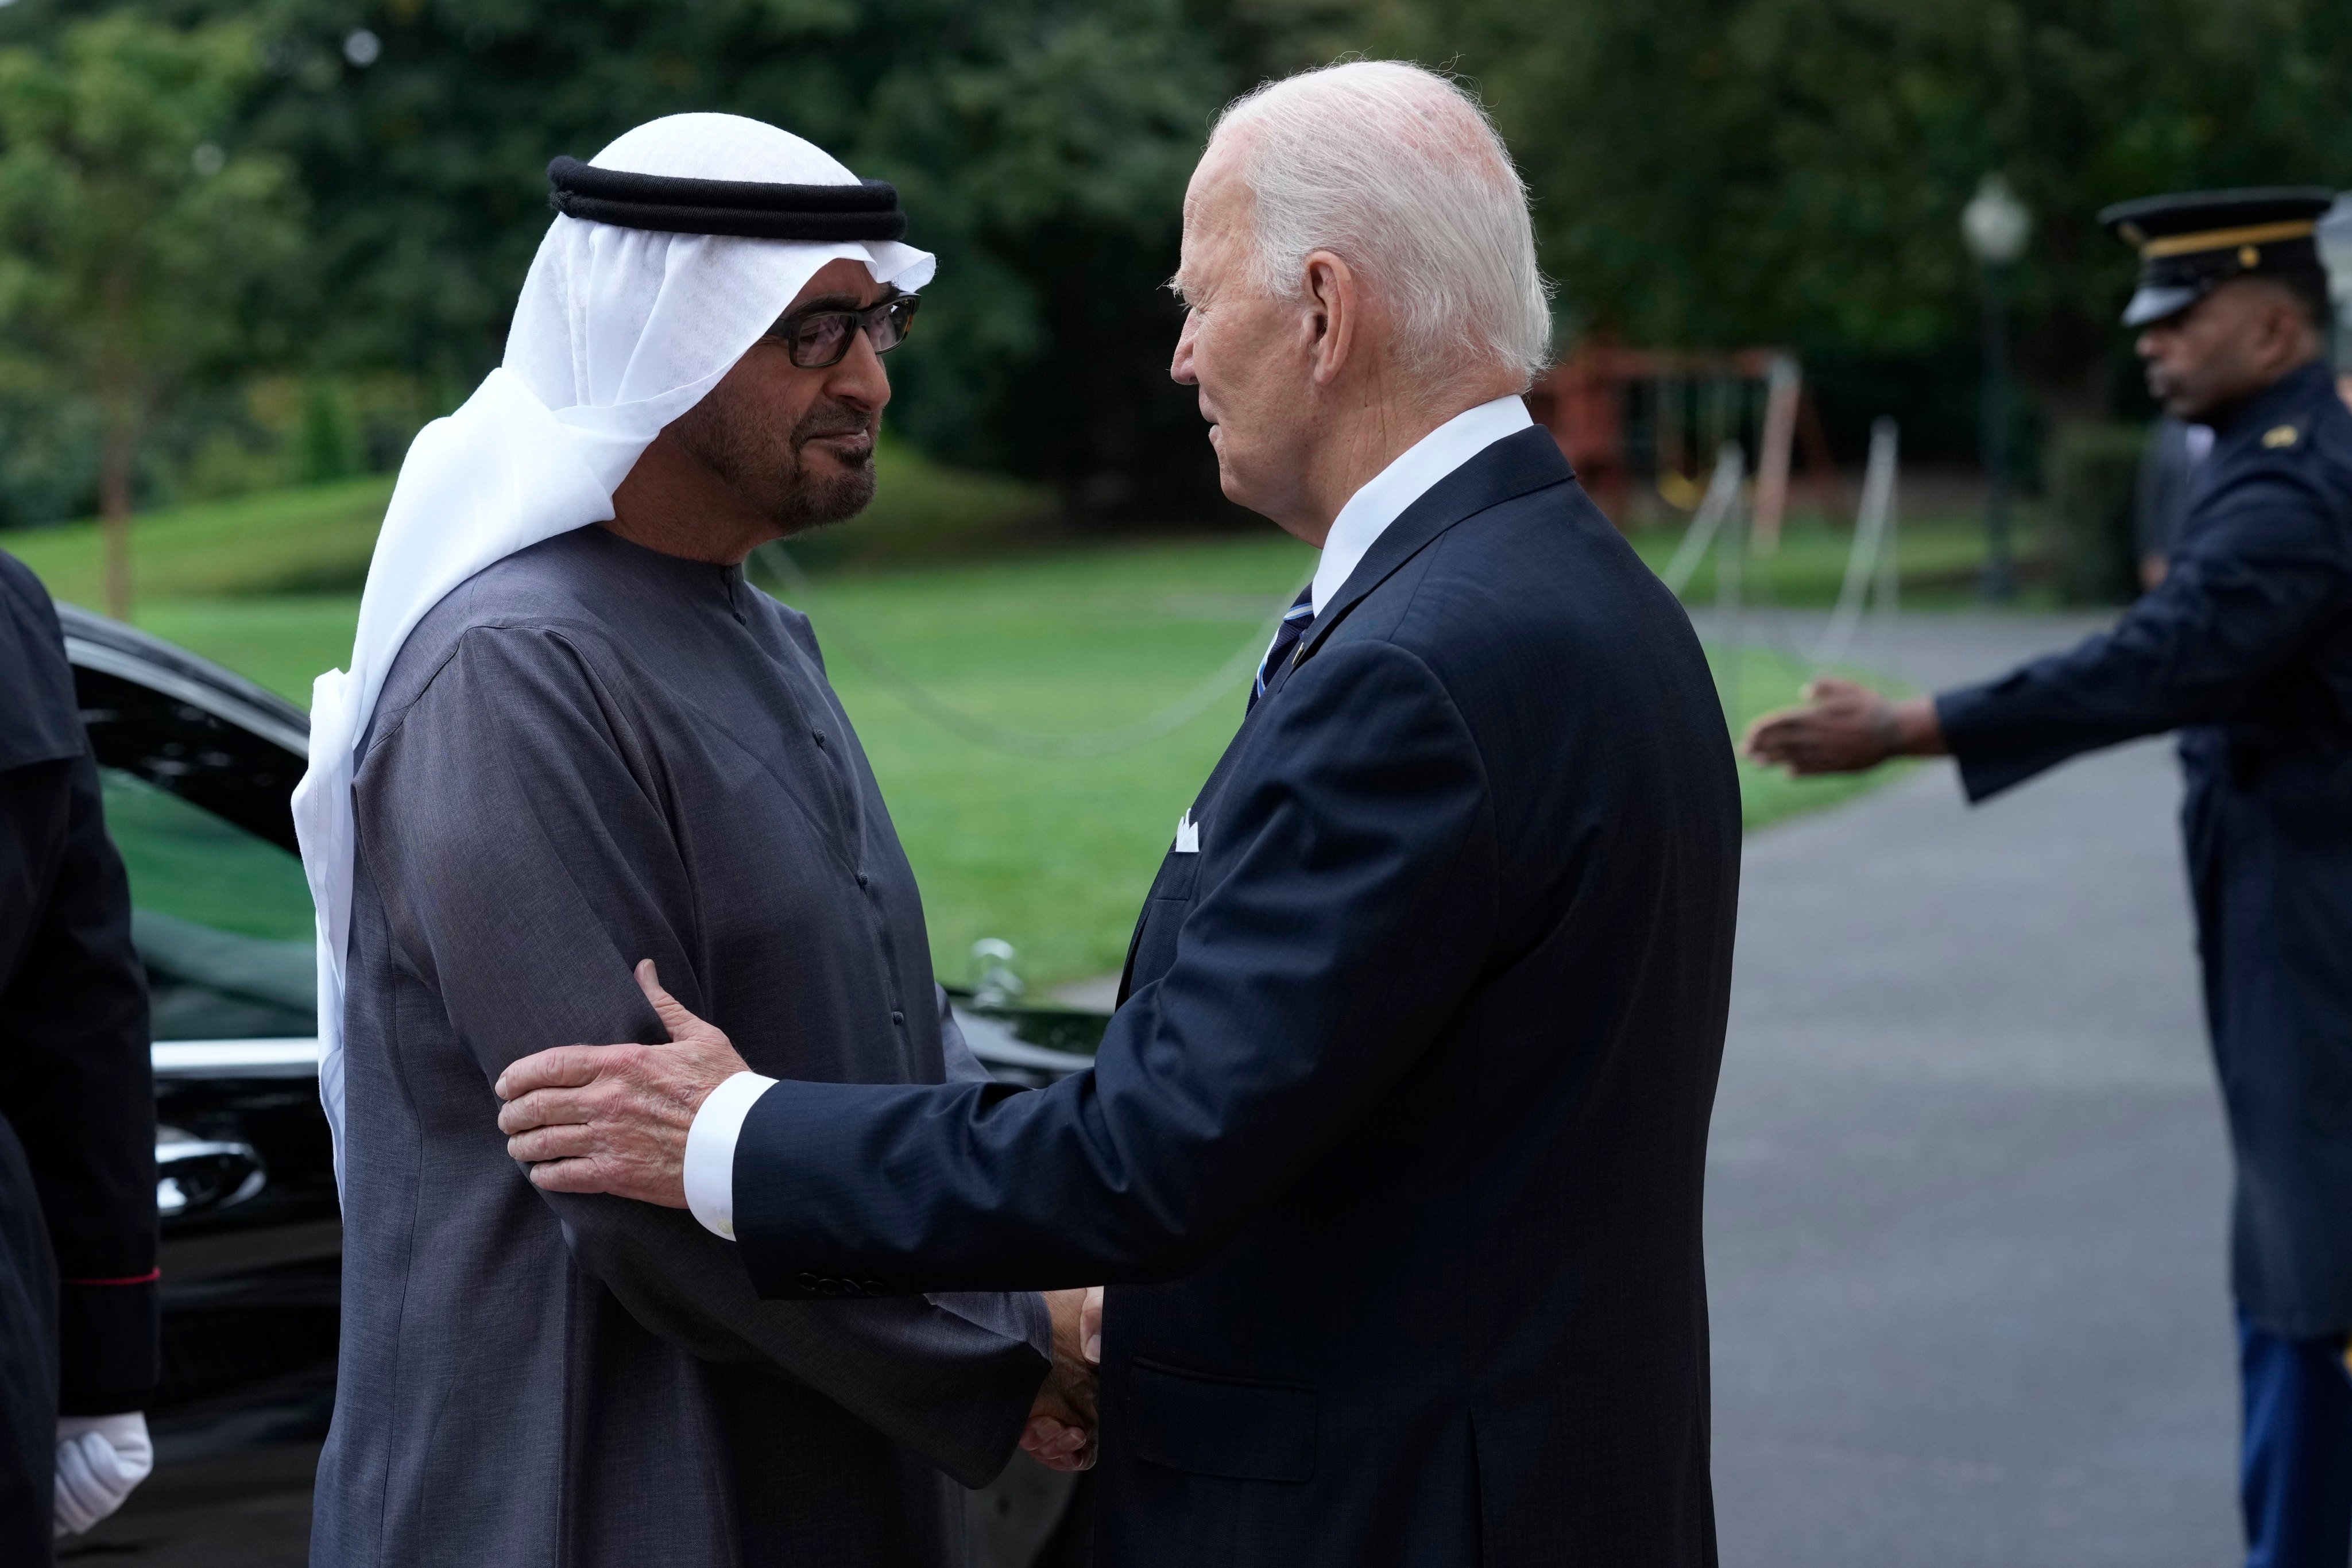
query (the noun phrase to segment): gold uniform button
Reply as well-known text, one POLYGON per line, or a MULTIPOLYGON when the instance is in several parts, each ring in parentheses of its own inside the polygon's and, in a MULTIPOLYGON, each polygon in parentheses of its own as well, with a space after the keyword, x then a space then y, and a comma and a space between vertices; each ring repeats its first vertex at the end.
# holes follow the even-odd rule
POLYGON ((2283 424, 2267 431, 2262 439, 2262 444, 2268 449, 2281 449, 2294 446, 2299 439, 2300 433, 2296 427, 2291 424, 2283 424))
POLYGON ((2258 268, 2262 256, 2257 247, 2252 245, 2242 246, 2238 253, 2238 258, 2242 267, 2249 270, 2258 268))

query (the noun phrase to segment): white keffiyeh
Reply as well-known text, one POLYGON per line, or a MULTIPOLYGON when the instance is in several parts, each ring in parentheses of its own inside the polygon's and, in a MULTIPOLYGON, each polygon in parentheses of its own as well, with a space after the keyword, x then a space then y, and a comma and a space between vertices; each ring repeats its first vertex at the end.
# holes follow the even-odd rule
MULTIPOLYGON (((862 261, 877 281, 913 292, 931 277, 933 256, 895 241, 823 243, 653 232, 556 215, 528 274, 501 364, 456 413, 425 427, 406 454, 371 563, 350 668, 320 674, 313 687, 309 768, 292 798, 296 828, 316 908, 320 1097, 332 1130, 338 1188, 343 1176, 342 1021, 355 841, 352 791, 354 753, 391 665, 412 630, 451 591, 490 564, 552 536, 612 517, 612 495, 657 432, 698 402, 773 323, 822 266, 838 258, 862 261)), ((620 136, 591 162, 600 167, 677 177, 802 184, 856 183, 852 172, 810 142, 760 121, 721 114, 684 114, 656 120, 620 136)))

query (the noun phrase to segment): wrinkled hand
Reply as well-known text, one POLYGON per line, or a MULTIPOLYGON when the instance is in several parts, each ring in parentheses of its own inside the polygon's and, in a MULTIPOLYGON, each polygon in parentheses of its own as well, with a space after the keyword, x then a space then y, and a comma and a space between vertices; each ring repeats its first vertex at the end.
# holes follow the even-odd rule
POLYGON ((687 1139, 696 1114, 712 1089, 747 1067, 723 1032, 688 1011, 661 987, 652 960, 640 962, 635 976, 670 1036, 668 1044, 577 1045, 551 1049, 509 1065, 494 1087, 504 1104, 498 1119, 511 1157, 529 1166, 530 1179, 543 1190, 573 1193, 606 1193, 672 1207, 686 1207, 683 1172, 687 1139))
POLYGON ((1741 744, 1742 754, 1758 762, 1784 767, 1795 776, 1864 771, 1899 755, 1939 754, 1943 749, 1932 704, 1923 698, 1896 703, 1854 682, 1824 675, 1810 682, 1803 691, 1809 706, 1781 710, 1763 716, 1751 725, 1741 744))
POLYGON ((153 1450, 142 1413, 136 1412, 111 1416, 59 1417, 57 1428, 53 1534, 59 1537, 84 1532, 114 1512, 152 1469, 153 1450))
POLYGON ((1103 1290, 1098 1287, 1045 1293, 1054 1327, 1054 1362, 1034 1404, 1031 1418, 1020 1439, 1020 1447, 1039 1462, 1055 1470, 1073 1471, 1092 1468, 1098 1451, 1097 1365, 1099 1362, 1103 1290))

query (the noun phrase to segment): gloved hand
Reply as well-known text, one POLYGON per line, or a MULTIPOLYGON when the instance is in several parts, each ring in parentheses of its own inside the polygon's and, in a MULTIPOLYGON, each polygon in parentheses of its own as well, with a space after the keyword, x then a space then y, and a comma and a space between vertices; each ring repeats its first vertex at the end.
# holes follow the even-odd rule
POLYGON ((152 1469, 153 1450, 142 1412, 108 1416, 60 1417, 58 1424, 55 1500, 55 1535, 81 1534, 117 1510, 131 1492, 152 1469))

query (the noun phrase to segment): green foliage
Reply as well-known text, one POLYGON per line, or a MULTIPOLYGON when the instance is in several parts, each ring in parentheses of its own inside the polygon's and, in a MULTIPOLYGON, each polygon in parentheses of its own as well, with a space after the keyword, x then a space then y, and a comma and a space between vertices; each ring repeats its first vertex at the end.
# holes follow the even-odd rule
POLYGON ((2093 222, 2100 204, 2171 189, 2352 180, 2352 34, 2330 0, 1454 0, 1422 7, 1411 41, 1429 57, 1454 57, 1487 94, 1533 184, 1544 255, 1571 324, 1644 342, 1716 344, 1780 341, 1815 351, 1919 356, 1972 338, 1976 284, 1957 222, 1981 173, 2001 170, 2037 215, 2035 237, 2020 272, 2021 354, 2043 397, 2064 409, 2105 410, 2126 340, 2114 326, 2134 261, 2093 222))
POLYGON ((788 126, 904 191, 919 242, 942 256, 917 342, 894 361, 893 428, 943 460, 1046 480, 1081 510, 1198 520, 1222 512, 1193 400, 1164 376, 1179 317, 1159 285, 1174 266, 1181 188, 1215 109, 1255 81, 1360 50, 1455 65, 1485 92, 1531 182, 1546 269, 1558 279, 1564 326, 1655 344, 1789 343, 1813 363, 1834 434, 1844 413, 1905 412, 1906 453, 1967 453, 1979 283, 1958 235, 1958 214, 1984 172, 2003 171, 2039 219, 2015 285, 2034 428, 2135 408, 2116 315, 2133 261, 2092 222, 2103 202, 2172 188, 2352 178, 2352 34, 2324 0, 19 0, 0 9, 12 82, 0 95, 0 311, 16 321, 0 372, 0 523, 51 513, 89 490, 96 414, 54 395, 94 396, 89 274, 64 258, 114 253, 103 224, 173 260, 154 369, 176 370, 168 418, 212 421, 180 432, 150 494, 345 472, 388 462, 400 444, 350 391, 358 377, 398 377, 427 413, 452 406, 501 352, 509 309, 548 218, 541 169, 554 153, 590 154, 632 124, 680 110, 731 110, 788 126), (342 388, 349 407, 262 430, 208 385, 201 366, 234 363, 342 388), (98 167, 15 150, 53 145, 68 102, 129 181, 61 198, 58 170, 98 167), (310 244, 289 239, 296 189, 310 209, 310 244), (223 150, 219 174, 193 176, 201 145, 223 150))
MULTIPOLYGON (((1179 511, 1213 494, 1213 469, 1191 400, 1164 375, 1179 317, 1157 284, 1174 268, 1180 194, 1213 110, 1262 70, 1293 68, 1347 33, 1360 0, 167 0, 173 13, 251 27, 266 78, 236 144, 292 161, 313 208, 316 241, 284 301, 309 369, 392 368, 432 382, 450 403, 499 358, 515 295, 549 219, 542 169, 559 152, 588 156, 629 127, 666 113, 712 109, 752 115, 804 134, 862 172, 898 183, 914 223, 910 237, 942 258, 915 347, 894 359, 894 425, 941 457, 1051 479, 1074 499, 1179 511)), ((0 33, 39 27, 60 0, 26 0, 0 16, 0 33)))
POLYGON ((2062 601, 2084 604, 2117 604, 2129 601, 2139 591, 2135 503, 2139 466, 2149 433, 2145 425, 2105 423, 2068 424, 2058 431, 2049 448, 2045 514, 2046 549, 2062 601))
POLYGON ((272 152, 226 150, 225 144, 260 68, 254 28, 236 20, 182 29, 121 10, 68 26, 45 43, 0 49, 0 308, 13 386, 93 397, 110 431, 135 432, 163 395, 203 370, 278 349, 257 306, 258 292, 283 277, 299 243, 292 163, 272 152))

